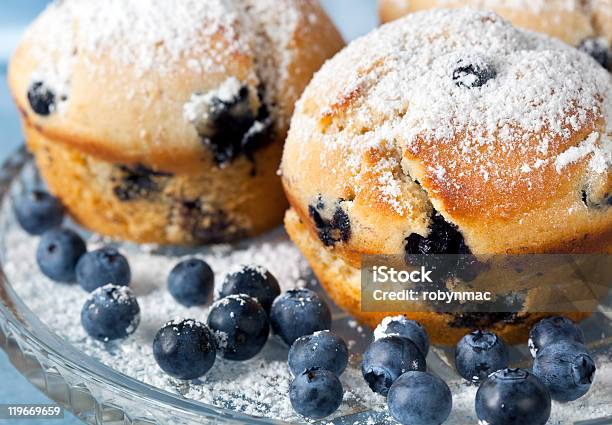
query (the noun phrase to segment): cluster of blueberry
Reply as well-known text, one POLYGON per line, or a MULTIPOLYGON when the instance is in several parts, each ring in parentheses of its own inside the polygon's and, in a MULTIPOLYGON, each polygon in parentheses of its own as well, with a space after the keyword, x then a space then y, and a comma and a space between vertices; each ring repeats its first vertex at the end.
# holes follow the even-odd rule
MULTIPOLYGON (((267 341, 271 329, 291 348, 288 357, 289 366, 295 378, 291 385, 290 400, 296 411, 307 417, 322 418, 336 411, 343 399, 343 389, 338 378, 348 364, 348 350, 344 341, 330 332, 331 314, 328 306, 316 293, 308 289, 290 290, 282 294, 276 278, 262 267, 247 265, 225 277, 217 301, 212 304, 206 324, 193 319, 168 322, 157 333, 153 342, 153 356, 162 370, 177 379, 190 380, 200 378, 211 369, 217 356, 234 361, 248 360, 259 353, 267 341)), ((76 281, 91 294, 82 309, 81 318, 83 327, 92 338, 105 342, 121 339, 134 333, 140 323, 140 309, 135 296, 128 286, 131 280, 131 271, 127 259, 111 246, 88 252, 82 238, 72 230, 62 227, 63 207, 57 199, 45 192, 32 191, 17 199, 13 206, 20 225, 31 234, 42 235, 37 252, 37 262, 42 273, 54 281, 68 283, 76 281)), ((207 263, 194 257, 177 263, 168 276, 167 287, 174 299, 185 306, 204 305, 211 303, 214 289, 214 272, 207 263)))
POLYGON ((362 362, 362 375, 373 391, 387 397, 387 404, 391 415, 401 424, 441 424, 449 417, 452 407, 452 396, 449 387, 441 378, 427 371, 426 359, 429 349, 429 338, 424 328, 417 322, 400 316, 385 319, 375 331, 375 339, 365 351, 362 362))
MULTIPOLYGON (((572 321, 563 317, 552 317, 541 321, 531 330, 529 346, 534 357, 533 373, 523 369, 509 369, 509 351, 503 340, 493 333, 479 330, 470 333, 460 340, 455 351, 455 363, 458 373, 468 381, 479 384, 475 402, 476 413, 480 421, 489 424, 546 424, 550 415, 552 399, 562 402, 574 401, 584 395, 589 389, 595 373, 595 366, 585 347, 583 333, 572 321)), ((426 371, 425 359, 429 346, 426 331, 416 322, 400 316, 385 319, 375 332, 375 340, 365 352, 362 367, 363 374, 373 391, 386 396, 390 414, 402 424, 442 424, 449 416, 452 406, 451 392, 446 384, 438 377, 426 371)))
MULTIPOLYGON (((234 361, 248 360, 260 352, 272 331, 289 346, 288 364, 294 379, 290 386, 289 398, 294 409, 303 416, 318 419, 328 416, 337 410, 343 400, 343 389, 339 378, 347 366, 349 354, 346 343, 331 331, 331 315, 328 305, 314 292, 307 289, 290 290, 282 294, 277 280, 270 272, 259 266, 243 266, 240 270, 225 277, 217 301, 212 304, 206 324, 192 319, 169 322, 158 331, 153 342, 153 354, 161 369, 177 379, 190 380, 200 378, 211 369, 217 356, 234 361)), ((457 372, 468 381, 479 384, 475 404, 478 419, 489 424, 545 424, 549 418, 552 399, 562 402, 574 401, 587 393, 593 380, 595 365, 585 346, 583 333, 571 320, 561 317, 552 317, 539 322, 530 332, 529 347, 534 358, 533 372, 521 369, 510 369, 508 348, 501 338, 491 332, 477 330, 463 337, 454 351, 457 372)), ((63 207, 57 199, 45 192, 33 190, 16 200, 14 206, 17 219, 25 230, 41 237, 36 255, 40 271, 57 282, 78 282, 82 288, 93 293, 83 307, 81 317, 83 327, 91 337, 105 342, 127 337, 139 327, 140 311, 136 298, 128 286, 132 277, 127 259, 110 246, 87 253, 84 242, 76 232, 62 227, 63 207)), ((448 418, 452 408, 452 393, 444 381, 427 370, 426 359, 429 349, 429 340, 425 329, 417 322, 399 316, 386 318, 375 331, 375 338, 363 355, 362 375, 372 390, 386 397, 390 414, 402 424, 441 424, 448 418)), ((205 305, 211 302, 214 289, 214 272, 206 262, 192 257, 177 264, 168 275, 168 290, 177 302, 187 306, 205 305)))
MULTIPOLYGON (((561 402, 574 401, 587 393, 593 381, 596 367, 585 346, 582 331, 569 319, 560 316, 544 319, 535 325, 530 334, 529 346, 534 359, 532 373, 522 369, 507 369, 504 365, 507 361, 507 351, 503 343, 490 332, 483 343, 483 336, 472 334, 462 340, 457 348, 457 362, 458 370, 468 372, 465 363, 476 364, 481 361, 492 370, 503 367, 491 374, 481 383, 476 396, 476 412, 480 420, 493 424, 519 423, 544 424, 548 421, 551 409, 551 399, 561 402), (466 355, 473 345, 473 353, 466 355)), ((470 379, 468 373, 461 373, 466 379, 470 379)), ((478 382, 481 378, 471 380, 478 382)))

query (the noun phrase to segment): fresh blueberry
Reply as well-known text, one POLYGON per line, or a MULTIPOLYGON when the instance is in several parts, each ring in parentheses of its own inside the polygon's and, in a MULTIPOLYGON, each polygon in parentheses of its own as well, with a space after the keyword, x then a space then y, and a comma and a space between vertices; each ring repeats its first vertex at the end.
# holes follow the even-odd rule
POLYGON ((335 335, 329 331, 325 330, 316 332, 311 335, 301 337, 295 340, 289 351, 288 358, 288 363, 293 375, 296 376, 306 370, 314 368, 318 368, 328 370, 340 376, 346 368, 348 361, 348 349, 346 344, 343 339, 335 335))
POLYGON ((269 313, 272 304, 275 298, 279 296, 281 292, 278 282, 274 276, 267 270, 260 266, 246 265, 236 272, 227 275, 224 281, 219 296, 224 297, 233 294, 245 294, 257 299, 264 309, 269 313))
POLYGON ((549 390, 552 398, 557 401, 564 402, 576 400, 587 393, 593 381, 596 368, 595 364, 584 345, 573 341, 559 341, 543 347, 535 359, 533 366, 533 373, 542 380, 549 390))
POLYGON ((392 385, 387 396, 387 405, 392 416, 400 423, 406 425, 437 425, 442 423, 449 417, 452 407, 452 397, 450 389, 444 381, 434 374, 421 371, 409 371, 400 376, 392 385))
POLYGON ((42 273, 51 279, 55 281, 67 283, 74 282, 76 277, 76 265, 79 259, 86 251, 86 246, 83 240, 78 234, 71 230, 66 228, 54 228, 44 233, 40 239, 36 254, 37 262, 42 273))
POLYGON ((383 319, 383 320, 376 328, 374 332, 375 339, 379 339, 387 336, 394 335, 404 337, 410 339, 421 351, 424 357, 426 357, 429 349, 429 341, 427 333, 424 327, 416 321, 410 320, 403 316, 390 316, 383 319))
POLYGON ((286 293, 276 298, 272 305, 270 315, 270 323, 273 331, 283 339, 288 345, 292 345, 295 340, 302 336, 309 335, 317 331, 330 329, 331 325, 331 313, 325 301, 321 299, 319 295, 313 291, 308 289, 288 290, 286 293))
POLYGON ((484 86, 488 81, 496 77, 496 72, 490 63, 479 57, 475 57, 468 60, 464 59, 460 59, 457 63, 452 75, 453 81, 457 87, 472 88, 484 86))
POLYGON ((479 420, 490 425, 519 425, 523 424, 536 425, 544 425, 548 421, 551 410, 551 400, 549 392, 540 379, 523 369, 504 369, 493 373, 481 384, 476 394, 475 407, 479 420))
POLYGON ((244 294, 231 295, 215 302, 211 308, 208 319, 208 326, 213 330, 217 337, 222 356, 227 359, 240 361, 250 359, 260 352, 267 340, 269 333, 269 324, 267 314, 257 300, 244 294))
POLYGON ((397 379, 401 375, 409 371, 426 371, 426 361, 421 351, 413 342, 406 338, 392 335, 376 340, 370 344, 364 354, 361 367, 364 378, 372 390, 382 395, 386 396, 391 386, 397 379))
POLYGON ((169 375, 178 379, 189 380, 200 378, 210 370, 214 364, 216 356, 216 344, 214 335, 206 325, 191 319, 179 321, 167 322, 157 333, 153 342, 153 355, 160 368, 169 375))
POLYGON ((320 419, 330 415, 337 410, 341 403, 343 398, 343 388, 337 376, 332 372, 327 370, 314 368, 303 372, 296 377, 291 384, 289 394, 291 403, 295 411, 305 417, 316 419, 320 419))
POLYGON ((56 97, 54 92, 41 81, 35 81, 30 86, 27 94, 28 100, 33 111, 37 114, 43 116, 47 116, 54 112, 56 107, 56 97))
POLYGON ((95 290, 90 296, 82 308, 81 317, 82 324, 87 333, 93 338, 105 342, 124 338, 134 333, 140 322, 140 310, 139 305, 131 290, 128 287, 109 284, 95 290))
POLYGON ((492 373, 498 370, 507 368, 509 363, 509 355, 507 347, 503 341, 496 335, 491 332, 478 330, 470 333, 463 337, 456 346, 455 355, 455 363, 458 373, 467 380, 473 382, 480 382, 485 379, 492 373))
POLYGON ((33 190, 16 199, 14 203, 14 209, 17 220, 23 229, 27 232, 33 235, 38 235, 52 228, 59 226, 62 222, 64 213, 64 209, 60 201, 55 197, 44 191, 37 190, 33 190))
POLYGON ((567 318, 560 316, 556 316, 541 320, 531 329, 528 343, 531 354, 535 358, 538 352, 546 346, 561 340, 573 341, 584 345, 584 336, 582 331, 574 322, 567 318))
POLYGON ((167 280, 168 290, 175 300, 181 304, 189 307, 197 305, 203 305, 207 303, 211 300, 214 288, 214 274, 210 266, 205 262, 199 259, 191 258, 178 263, 171 271, 167 280))
POLYGON ((111 247, 105 247, 100 249, 86 253, 78 261, 76 267, 76 279, 80 286, 87 291, 90 292, 109 283, 120 286, 128 286, 131 280, 131 273, 129 264, 126 258, 115 249, 111 247))
POLYGON ((607 41, 603 38, 591 37, 587 37, 576 47, 580 50, 588 54, 600 64, 605 69, 612 71, 612 53, 607 41))

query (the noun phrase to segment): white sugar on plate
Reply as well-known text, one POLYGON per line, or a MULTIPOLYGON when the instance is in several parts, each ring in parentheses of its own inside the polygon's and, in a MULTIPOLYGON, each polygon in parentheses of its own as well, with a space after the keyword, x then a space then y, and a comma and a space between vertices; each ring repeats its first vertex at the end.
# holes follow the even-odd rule
MULTIPOLYGON (((218 358, 212 370, 200 380, 189 383, 176 381, 162 372, 153 358, 151 345, 156 332, 168 322, 191 318, 205 324, 209 307, 196 307, 188 308, 177 304, 166 289, 166 278, 170 270, 183 257, 177 257, 155 254, 155 247, 146 246, 141 249, 130 247, 122 249, 131 264, 133 279, 131 286, 138 300, 141 310, 141 323, 134 334, 121 342, 105 344, 93 340, 86 335, 80 324, 80 310, 89 295, 78 286, 51 282, 39 272, 35 260, 35 254, 38 238, 29 236, 14 224, 4 236, 7 262, 2 266, 8 278, 23 301, 46 325, 76 348, 121 373, 164 390, 187 398, 253 415, 292 421, 303 421, 291 408, 288 395, 291 375, 286 362, 287 348, 273 336, 258 356, 246 362, 232 362, 218 358)), ((278 280, 282 290, 306 286, 310 271, 304 259, 282 231, 274 231, 257 239, 245 248, 235 250, 225 244, 204 250, 196 255, 209 263, 215 272, 216 290, 220 289, 225 274, 236 270, 238 264, 255 264, 268 269, 278 280)), ((346 339, 352 353, 349 365, 341 378, 345 393, 341 408, 330 419, 365 412, 355 417, 354 425, 390 424, 384 397, 372 393, 362 377, 360 367, 360 354, 354 347, 355 341, 346 339)), ((596 357, 598 369, 592 389, 586 396, 576 402, 563 405, 554 403, 550 424, 556 425, 567 424, 576 418, 576 412, 580 412, 580 419, 597 418, 609 413, 609 407, 604 404, 612 389, 612 357, 596 357)), ((453 409, 447 425, 459 425, 477 422, 473 405, 476 388, 456 379, 449 383, 453 394, 453 409)), ((343 319, 346 328, 366 339, 370 337, 355 320, 343 319)), ((103 245, 104 238, 90 237, 88 248, 93 249, 103 245)), ((429 360, 436 355, 433 348, 429 360)), ((4 215, 9 207, 5 204, 4 215)))
MULTIPOLYGON (((160 370, 152 355, 152 342, 156 332, 168 322, 192 319, 206 323, 209 307, 185 307, 177 303, 166 289, 166 279, 173 266, 183 258, 156 254, 155 247, 146 246, 142 249, 127 247, 121 250, 127 257, 132 270, 132 288, 138 300, 141 311, 141 322, 135 333, 124 341, 105 344, 91 340, 80 325, 80 310, 89 295, 78 286, 54 283, 40 273, 34 259, 38 238, 29 236, 19 229, 14 229, 4 236, 9 258, 4 268, 11 282, 19 282, 15 289, 28 306, 44 323, 78 349, 126 375, 184 397, 253 415, 288 420, 300 420, 291 407, 288 396, 291 375, 286 364, 287 348, 272 336, 262 352, 252 360, 244 362, 231 362, 218 358, 212 370, 198 382, 190 384, 174 380, 160 370)), ((215 272, 215 293, 219 290, 226 274, 237 270, 237 265, 253 264, 257 273, 267 269, 276 277, 283 291, 306 286, 310 273, 305 260, 282 231, 278 230, 257 239, 245 249, 234 250, 228 245, 219 245, 203 251, 195 256, 207 261, 215 272)), ((358 364, 353 364, 344 374, 342 380, 346 391, 344 403, 335 416, 350 414, 358 410, 384 409, 384 401, 372 394, 362 378, 358 364)), ((98 248, 104 244, 104 238, 93 236, 88 242, 88 249, 98 248)))

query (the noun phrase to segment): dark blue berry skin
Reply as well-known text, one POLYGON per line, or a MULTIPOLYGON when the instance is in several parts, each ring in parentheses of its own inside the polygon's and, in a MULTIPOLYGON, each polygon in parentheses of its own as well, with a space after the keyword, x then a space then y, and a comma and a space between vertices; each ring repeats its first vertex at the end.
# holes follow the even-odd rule
POLYGON ((509 354, 507 346, 498 336, 491 332, 477 330, 470 333, 463 337, 456 346, 455 355, 455 363, 458 373, 467 380, 475 383, 480 382, 487 378, 490 374, 498 370, 507 368, 509 364, 509 354))
POLYGON ((411 425, 437 425, 443 423, 451 413, 452 407, 452 397, 450 389, 444 381, 437 376, 427 372, 417 371, 409 371, 400 376, 390 388, 387 398, 387 402, 390 413, 400 424, 411 425))
POLYGON ((264 309, 269 313, 274 299, 280 295, 281 291, 277 280, 270 272, 258 266, 247 265, 242 267, 239 271, 227 275, 224 281, 219 295, 223 297, 234 294, 245 294, 257 299, 264 309))
POLYGON ((364 378, 372 390, 384 396, 386 396, 392 384, 403 374, 409 371, 426 371, 426 361, 420 349, 411 341, 406 338, 395 336, 389 336, 374 341, 367 349, 364 354, 361 367, 364 378))
POLYGON ((196 258, 192 258, 180 262, 172 269, 168 277, 167 282, 168 289, 170 293, 177 302, 188 307, 206 304, 211 301, 214 288, 214 273, 210 266, 205 262, 196 258))
POLYGON ((223 357, 229 360, 241 361, 250 359, 260 352, 269 337, 269 324, 266 312, 254 298, 243 295, 231 295, 214 303, 210 311, 208 319, 208 326, 216 334, 220 341, 219 348, 223 357))
POLYGON ((295 340, 299 337, 312 334, 317 331, 328 330, 331 326, 331 313, 328 306, 315 292, 308 289, 288 290, 285 294, 276 298, 272 306, 270 314, 270 323, 274 333, 280 336, 288 345, 292 345, 295 340))
POLYGON ((584 345, 584 336, 582 331, 574 322, 567 318, 561 316, 557 316, 544 319, 539 322, 532 328, 530 332, 528 345, 532 355, 535 358, 538 352, 546 346, 556 342, 564 340, 577 342, 584 345))
POLYGON ((410 339, 421 351, 424 357, 427 356, 429 348, 429 342, 428 335, 424 327, 419 323, 413 320, 408 319, 403 316, 393 317, 385 318, 381 324, 375 329, 375 338, 379 339, 379 338, 390 335, 396 335, 410 339))
POLYGON ((138 302, 130 289, 124 286, 110 285, 111 284, 99 288, 94 291, 84 305, 81 314, 81 322, 86 332, 94 339, 106 342, 124 338, 134 333, 138 326, 140 321, 140 310, 138 302))
POLYGON ((491 425, 544 425, 548 420, 551 410, 551 398, 546 386, 537 377, 523 369, 504 369, 494 373, 481 384, 476 394, 475 407, 478 419, 491 425))
POLYGON ((300 337, 294 342, 289 351, 288 358, 288 364, 293 375, 296 376, 308 369, 317 368, 328 370, 340 376, 346 368, 348 361, 348 349, 346 344, 343 339, 326 330, 317 332, 311 335, 300 337))
POLYGON ((490 80, 496 77, 496 71, 490 64, 481 59, 471 60, 460 59, 457 63, 452 75, 453 81, 457 87, 470 88, 482 87, 490 80))
POLYGON ((596 369, 595 364, 584 345, 571 341, 561 341, 548 345, 541 349, 534 361, 533 372, 549 389, 552 399, 562 402, 574 401, 587 393, 593 381, 596 369))
POLYGON ((303 372, 297 376, 291 384, 289 394, 291 403, 295 411, 303 416, 314 419, 320 419, 330 415, 337 410, 341 403, 343 398, 343 389, 339 380, 335 374, 327 370, 314 368, 303 372))
POLYGON ((156 362, 165 373, 175 378, 183 380, 191 380, 199 378, 206 374, 214 364, 216 356, 216 344, 214 335, 206 325, 191 319, 187 319, 179 322, 169 322, 160 329, 153 340, 153 352, 156 362))
POLYGON ((28 89, 27 97, 32 110, 37 114, 41 116, 47 116, 54 112, 56 99, 55 93, 42 82, 40 80, 32 83, 28 89))
POLYGON ((604 38, 589 37, 581 41, 581 42, 577 47, 577 49, 588 54, 600 64, 605 69, 612 72, 612 52, 604 38))
POLYGON ((86 253, 78 261, 76 267, 76 279, 80 286, 86 291, 91 292, 100 287, 110 283, 119 286, 128 286, 131 280, 131 272, 129 264, 126 258, 115 249, 110 247, 106 247, 86 253))
POLYGON ((76 265, 81 256, 86 253, 86 246, 82 238, 72 230, 64 228, 54 228, 44 233, 40 239, 36 254, 37 262, 42 273, 51 279, 58 282, 69 283, 74 282, 76 278, 76 265))
POLYGON ((21 196, 14 201, 14 210, 17 220, 22 228, 31 235, 39 235, 50 229, 61 225, 64 213, 64 209, 60 201, 55 197, 44 191, 37 190, 33 190, 21 196))

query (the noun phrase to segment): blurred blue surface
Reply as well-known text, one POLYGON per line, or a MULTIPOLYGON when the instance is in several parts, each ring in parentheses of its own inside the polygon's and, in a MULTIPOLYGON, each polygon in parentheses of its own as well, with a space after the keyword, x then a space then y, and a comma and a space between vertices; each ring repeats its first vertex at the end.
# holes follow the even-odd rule
MULTIPOLYGON (((47 0, 0 0, 0 158, 0 162, 4 160, 8 154, 17 148, 21 143, 22 138, 17 114, 10 97, 6 81, 6 64, 24 28, 40 11, 47 4, 47 0)), ((377 25, 378 20, 375 0, 321 0, 330 15, 338 25, 346 40, 350 40, 366 33, 377 25)), ((26 381, 10 364, 5 354, 0 349, 0 403, 46 403, 50 402, 43 395, 26 381)), ((19 425, 41 424, 45 421, 11 420, 7 421, 0 420, 0 423, 19 425)), ((63 421, 53 421, 53 425, 82 423, 68 413, 63 421)))

